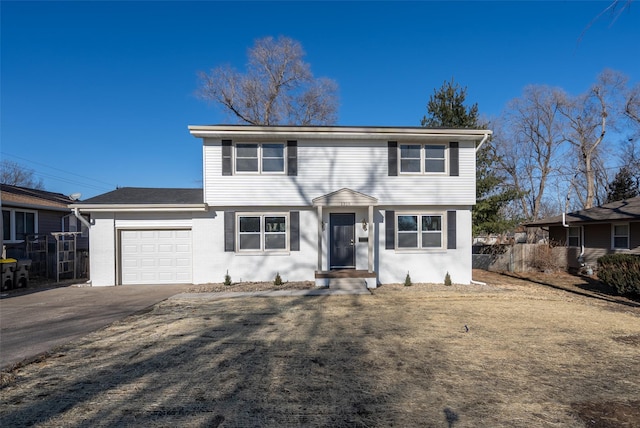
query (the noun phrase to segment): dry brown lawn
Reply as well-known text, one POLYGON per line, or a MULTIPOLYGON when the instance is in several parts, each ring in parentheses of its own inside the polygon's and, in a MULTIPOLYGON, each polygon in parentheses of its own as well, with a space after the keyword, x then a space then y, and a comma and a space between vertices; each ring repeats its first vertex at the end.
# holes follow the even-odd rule
POLYGON ((37 361, 3 373, 0 406, 0 426, 82 427, 112 426, 260 427, 264 426, 397 427, 640 427, 640 304, 629 300, 592 297, 484 272, 477 279, 489 283, 485 286, 387 285, 376 290, 372 295, 311 297, 210 299, 170 299, 155 306, 147 313, 134 315, 54 351, 37 361))

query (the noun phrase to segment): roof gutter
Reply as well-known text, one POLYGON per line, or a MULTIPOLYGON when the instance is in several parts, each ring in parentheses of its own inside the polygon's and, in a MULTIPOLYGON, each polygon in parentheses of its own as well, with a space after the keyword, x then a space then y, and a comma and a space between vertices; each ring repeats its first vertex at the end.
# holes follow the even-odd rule
POLYGON ((75 210, 81 210, 87 212, 164 212, 168 211, 175 212, 204 212, 208 211, 208 204, 84 204, 71 206, 75 210))

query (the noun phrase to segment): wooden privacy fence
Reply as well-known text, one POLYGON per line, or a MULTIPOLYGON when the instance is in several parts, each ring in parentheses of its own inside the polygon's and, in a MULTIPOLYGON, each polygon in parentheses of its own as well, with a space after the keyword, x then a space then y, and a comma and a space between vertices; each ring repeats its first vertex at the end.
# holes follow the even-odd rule
POLYGON ((507 245, 487 245, 474 247, 473 262, 473 268, 494 271, 524 272, 531 271, 552 271, 560 269, 565 270, 571 267, 575 267, 580 249, 576 247, 552 246, 543 243, 533 244, 518 243, 507 245))

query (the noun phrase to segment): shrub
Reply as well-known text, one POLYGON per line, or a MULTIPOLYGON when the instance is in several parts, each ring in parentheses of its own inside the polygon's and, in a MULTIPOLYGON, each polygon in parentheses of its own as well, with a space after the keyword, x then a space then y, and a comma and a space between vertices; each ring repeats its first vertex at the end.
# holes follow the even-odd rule
POLYGON ((283 285, 283 282, 279 273, 280 272, 277 272, 273 283, 274 283, 275 286, 279 286, 283 285))
POLYGON ((552 249, 552 245, 541 244, 535 246, 532 253, 531 266, 536 269, 543 272, 552 272, 556 271, 560 268, 559 261, 554 254, 552 249))
POLYGON ((411 278, 409 273, 408 271, 404 282, 404 286, 411 286, 412 284, 411 278))
POLYGON ((640 256, 628 254, 609 254, 598 259, 598 277, 601 282, 607 285, 614 287, 620 294, 631 293, 640 295, 640 256))
POLYGON ((449 286, 453 285, 452 284, 451 278, 449 272, 446 272, 446 274, 444 280, 444 285, 449 286))
POLYGON ((229 286, 233 284, 232 283, 231 277, 227 271, 224 278, 224 284, 225 286, 229 286))

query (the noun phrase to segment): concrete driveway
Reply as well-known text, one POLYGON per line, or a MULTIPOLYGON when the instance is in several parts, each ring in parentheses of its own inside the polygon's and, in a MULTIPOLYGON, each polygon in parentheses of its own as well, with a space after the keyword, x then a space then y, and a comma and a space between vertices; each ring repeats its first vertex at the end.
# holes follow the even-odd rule
POLYGON ((134 286, 100 287, 77 287, 71 286, 44 290, 28 294, 3 296, 0 302, 0 369, 27 359, 32 358, 57 346, 68 342, 104 327, 129 315, 149 307, 171 296, 189 289, 190 285, 140 285, 134 286))

